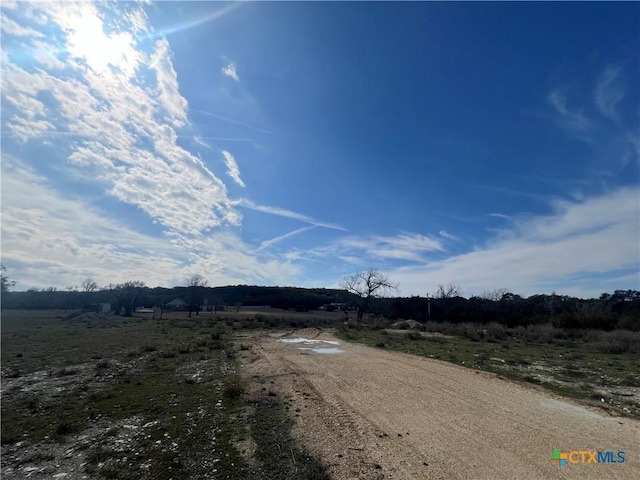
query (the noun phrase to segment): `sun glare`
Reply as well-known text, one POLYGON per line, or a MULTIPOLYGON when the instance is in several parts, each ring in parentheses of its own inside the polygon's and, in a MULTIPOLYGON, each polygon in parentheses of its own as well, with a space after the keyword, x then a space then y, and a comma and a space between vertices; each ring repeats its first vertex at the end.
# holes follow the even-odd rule
POLYGON ((98 73, 103 73, 111 67, 115 67, 128 77, 134 73, 137 65, 137 53, 133 47, 134 41, 130 32, 119 32, 105 35, 103 22, 93 8, 83 8, 79 11, 67 16, 65 24, 68 37, 68 51, 73 56, 84 60, 89 67, 98 73))

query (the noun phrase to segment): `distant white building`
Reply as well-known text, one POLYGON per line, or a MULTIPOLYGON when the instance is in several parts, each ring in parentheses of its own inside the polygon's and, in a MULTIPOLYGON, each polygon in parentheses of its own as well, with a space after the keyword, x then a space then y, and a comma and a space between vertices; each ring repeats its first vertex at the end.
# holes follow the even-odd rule
POLYGON ((184 310, 188 308, 188 303, 180 298, 175 298, 175 299, 165 304, 165 308, 168 310, 184 310))
POLYGON ((100 303, 98 311, 98 313, 103 314, 109 314, 111 311, 111 304, 109 303, 100 303))

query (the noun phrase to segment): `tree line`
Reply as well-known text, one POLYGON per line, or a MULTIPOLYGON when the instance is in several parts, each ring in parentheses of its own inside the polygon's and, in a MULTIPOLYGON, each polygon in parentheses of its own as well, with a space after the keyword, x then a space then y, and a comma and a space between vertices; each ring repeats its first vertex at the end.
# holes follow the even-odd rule
POLYGON ((612 293, 604 293, 597 298, 583 299, 554 293, 533 295, 526 298, 505 289, 498 289, 468 298, 461 297, 461 289, 454 285, 442 285, 432 294, 423 296, 389 297, 399 286, 375 269, 362 270, 344 278, 337 289, 239 285, 218 287, 210 287, 202 275, 193 275, 186 279, 184 285, 171 288, 149 287, 139 280, 99 287, 93 279, 87 278, 78 285, 60 291, 54 287, 17 292, 9 290, 13 285, 2 268, 2 309, 91 309, 102 303, 111 303, 114 310, 125 315, 131 315, 137 307, 160 307, 177 298, 186 303, 190 314, 198 315, 202 305, 234 307, 260 305, 303 312, 321 308, 351 310, 357 311, 357 321, 366 323, 369 316, 384 316, 391 319, 412 319, 422 322, 429 321, 459 323, 469 322, 483 324, 495 322, 511 327, 541 323, 552 323, 555 327, 568 329, 589 328, 606 330, 621 329, 640 330, 640 290, 617 290, 612 293))

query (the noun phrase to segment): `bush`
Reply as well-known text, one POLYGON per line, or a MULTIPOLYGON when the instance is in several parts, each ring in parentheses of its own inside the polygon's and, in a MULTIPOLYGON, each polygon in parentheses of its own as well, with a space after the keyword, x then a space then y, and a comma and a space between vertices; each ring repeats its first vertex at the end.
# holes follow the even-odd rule
POLYGON ((624 330, 616 330, 609 332, 601 332, 600 336, 601 340, 594 343, 593 347, 597 352, 617 354, 628 353, 640 353, 640 332, 635 332, 624 330))
POLYGON ((507 331, 505 326, 501 324, 495 322, 491 322, 484 328, 485 338, 489 341, 499 341, 504 340, 507 336, 507 331))
POLYGON ((245 390, 244 383, 239 375, 231 375, 225 379, 222 393, 225 398, 230 399, 236 399, 241 397, 245 390))

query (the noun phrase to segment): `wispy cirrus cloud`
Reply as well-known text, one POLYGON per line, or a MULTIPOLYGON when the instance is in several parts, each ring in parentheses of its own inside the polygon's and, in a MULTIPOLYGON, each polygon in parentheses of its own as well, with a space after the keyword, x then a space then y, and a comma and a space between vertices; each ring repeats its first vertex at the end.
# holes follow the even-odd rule
POLYGON ((618 120, 618 115, 616 111, 616 107, 625 96, 625 91, 622 84, 621 71, 623 70, 618 66, 607 66, 602 72, 597 81, 596 87, 594 91, 594 100, 600 112, 605 116, 614 120, 618 120))
POLYGON ((444 230, 440 230, 439 233, 439 235, 449 240, 455 241, 457 242, 461 241, 461 238, 444 230))
POLYGON ((200 135, 194 135, 193 138, 194 141, 198 144, 205 147, 210 148, 210 145, 207 144, 200 135))
POLYGON ((583 132, 591 128, 592 122, 581 110, 568 108, 568 97, 566 93, 560 89, 556 89, 550 93, 547 100, 556 113, 556 120, 562 127, 572 131, 583 132))
POLYGON ((233 202, 233 204, 242 207, 268 214, 296 220, 316 226, 336 230, 346 230, 345 228, 339 225, 331 223, 320 221, 306 215, 281 208, 272 206, 260 205, 246 198, 241 198, 233 202))
POLYGON ((234 157, 229 151, 223 150, 222 153, 225 159, 227 169, 227 173, 238 185, 242 187, 247 187, 243 181, 240 176, 240 173, 238 165, 234 157))
MULTIPOLYGON (((576 93, 570 105, 567 89, 557 88, 552 90, 547 99, 554 112, 553 119, 557 125, 569 133, 571 137, 579 139, 592 147, 594 156, 600 159, 595 162, 599 170, 611 173, 619 172, 640 160, 637 109, 629 109, 624 106, 626 91, 624 84, 625 72, 622 64, 609 64, 600 69, 598 74, 585 82, 591 85, 591 94, 581 97, 576 93)), ((575 89, 578 93, 587 86, 575 89)))
POLYGON ((224 76, 229 77, 237 82, 241 81, 237 73, 236 65, 235 62, 232 62, 222 68, 222 72, 224 76))
POLYGON ((238 125, 252 129, 262 133, 268 134, 272 134, 273 132, 264 129, 229 117, 212 112, 195 108, 191 110, 211 117, 216 118, 235 125, 238 125))
POLYGON ((287 233, 262 242, 259 247, 259 251, 272 246, 275 244, 285 240, 292 237, 308 231, 317 228, 317 226, 314 225, 303 227, 287 233))
POLYGON ((445 251, 443 242, 436 237, 407 232, 402 232, 394 236, 371 235, 367 236, 350 236, 339 238, 330 245, 313 249, 309 254, 320 257, 336 257, 344 259, 350 263, 362 264, 368 262, 373 263, 384 261, 422 262, 426 260, 426 254, 445 251))

